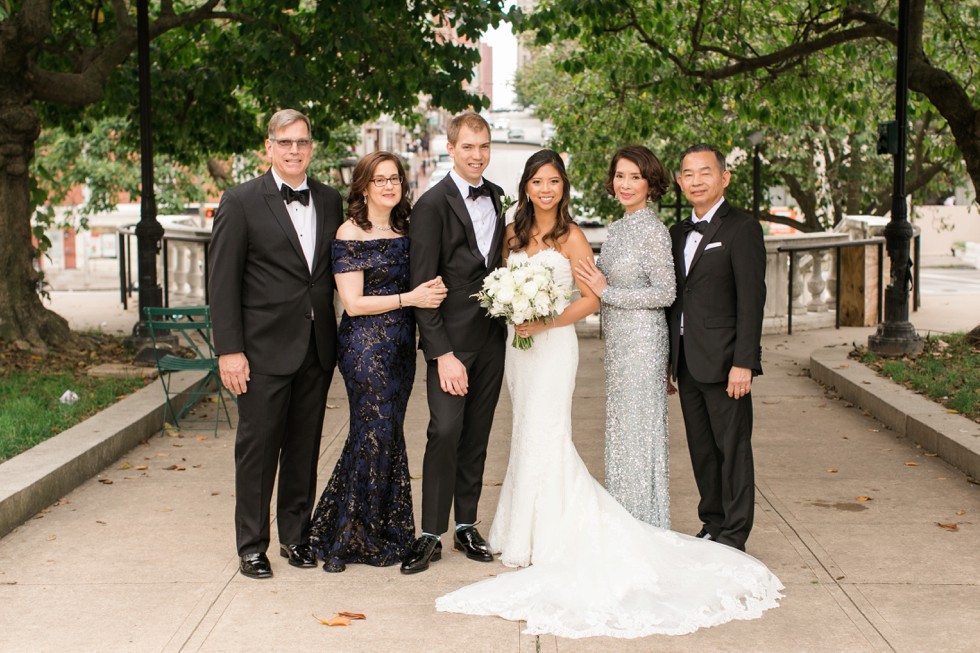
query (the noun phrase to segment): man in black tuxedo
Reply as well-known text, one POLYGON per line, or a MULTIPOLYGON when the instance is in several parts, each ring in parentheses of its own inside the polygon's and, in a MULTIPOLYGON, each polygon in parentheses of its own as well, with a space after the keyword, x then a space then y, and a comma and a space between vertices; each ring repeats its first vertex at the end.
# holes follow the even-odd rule
POLYGON ((752 421, 751 384, 754 375, 761 374, 761 336, 766 289, 765 282, 766 253, 760 223, 730 206, 723 197, 730 178, 723 155, 713 147, 702 144, 691 147, 683 153, 678 183, 693 208, 692 216, 670 228, 677 286, 676 299, 669 312, 671 367, 678 382, 680 400, 695 477, 701 498, 698 509, 703 526, 697 537, 711 539, 743 550, 753 523, 754 505, 754 474, 751 441, 752 421))
POLYGON ((280 554, 294 567, 316 567, 316 559, 308 543, 310 519, 315 500, 317 465, 327 394, 336 357, 336 320, 333 302, 334 284, 331 268, 331 244, 343 214, 339 192, 305 176, 313 151, 309 118, 295 110, 280 110, 270 120, 265 148, 272 164, 266 174, 224 192, 214 218, 209 265, 209 289, 216 350, 222 383, 238 397, 239 420, 235 446, 236 478, 236 536, 241 573, 254 579, 273 576, 266 552, 270 542, 270 503, 278 469, 277 523, 280 554))
POLYGON ((441 275, 449 294, 438 309, 415 309, 421 348, 427 363, 427 390, 430 415, 422 477, 422 533, 403 558, 402 573, 419 573, 441 557, 440 535, 448 529, 450 507, 454 505, 455 523, 454 545, 471 559, 490 562, 494 558, 475 526, 488 439, 503 377, 505 328, 501 321, 488 317, 473 295, 479 291, 486 275, 501 264, 504 226, 500 208, 501 188, 483 179, 483 173, 489 162, 491 134, 488 123, 474 111, 454 116, 447 130, 448 150, 454 164, 448 176, 420 197, 414 207, 410 227, 411 287, 441 275))

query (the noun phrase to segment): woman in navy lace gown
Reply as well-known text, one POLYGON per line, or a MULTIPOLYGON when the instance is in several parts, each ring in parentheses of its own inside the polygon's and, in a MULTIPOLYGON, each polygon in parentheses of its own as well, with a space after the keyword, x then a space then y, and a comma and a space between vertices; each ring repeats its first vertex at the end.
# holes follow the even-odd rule
POLYGON ((380 567, 398 563, 415 533, 409 475, 403 429, 404 417, 415 374, 416 354, 415 326, 412 307, 438 308, 447 291, 439 277, 409 290, 409 254, 407 232, 410 208, 404 168, 396 155, 378 151, 363 158, 354 170, 348 204, 348 220, 338 229, 332 252, 334 279, 345 309, 339 327, 338 367, 344 379, 350 406, 350 431, 343 450, 314 512, 310 543, 324 562, 324 572, 341 572, 348 563, 364 563, 380 567))

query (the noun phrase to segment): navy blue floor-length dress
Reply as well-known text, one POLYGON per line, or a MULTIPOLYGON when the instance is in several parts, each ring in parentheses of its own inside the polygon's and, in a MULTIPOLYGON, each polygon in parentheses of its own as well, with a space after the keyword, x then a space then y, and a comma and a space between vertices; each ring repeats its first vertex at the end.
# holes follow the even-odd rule
MULTIPOLYGON (((416 367, 415 323, 412 308, 403 308, 376 315, 352 316, 343 313, 339 330, 338 366, 344 380, 350 405, 350 431, 343 450, 315 510, 312 525, 311 543, 318 556, 326 561, 387 566, 399 562, 415 531, 403 425, 416 367)), ((407 237, 361 241, 338 240, 333 243, 333 273, 364 271, 364 296, 403 293, 409 290, 409 250, 407 237)))

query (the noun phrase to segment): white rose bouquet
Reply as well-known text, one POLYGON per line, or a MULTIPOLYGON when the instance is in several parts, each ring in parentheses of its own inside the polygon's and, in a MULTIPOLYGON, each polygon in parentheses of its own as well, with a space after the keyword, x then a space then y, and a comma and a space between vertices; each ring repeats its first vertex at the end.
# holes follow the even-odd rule
MULTIPOLYGON (((569 305, 569 296, 560 284, 555 281, 553 271, 549 266, 529 261, 526 261, 499 268, 485 278, 481 291, 472 296, 477 298, 481 306, 487 310, 487 314, 493 317, 504 317, 509 324, 516 325, 548 317, 556 317, 569 305)), ((525 351, 533 345, 533 337, 521 337, 515 333, 512 346, 525 351)))

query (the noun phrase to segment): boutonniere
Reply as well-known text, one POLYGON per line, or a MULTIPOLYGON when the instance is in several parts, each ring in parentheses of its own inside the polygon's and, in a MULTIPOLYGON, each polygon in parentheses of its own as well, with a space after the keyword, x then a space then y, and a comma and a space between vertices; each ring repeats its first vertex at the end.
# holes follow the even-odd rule
POLYGON ((500 198, 500 211, 498 217, 501 218, 505 217, 510 208, 516 203, 515 199, 507 195, 502 195, 500 198))

